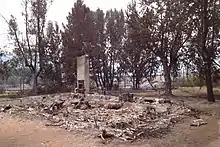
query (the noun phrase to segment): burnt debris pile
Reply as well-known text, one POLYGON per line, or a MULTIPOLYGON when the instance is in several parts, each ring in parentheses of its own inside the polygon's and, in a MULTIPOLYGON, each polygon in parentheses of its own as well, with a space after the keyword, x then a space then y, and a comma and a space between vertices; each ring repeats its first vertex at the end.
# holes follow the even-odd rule
POLYGON ((162 135, 167 132, 171 125, 172 125, 183 119, 186 114, 192 113, 192 110, 181 103, 174 102, 169 99, 163 98, 155 98, 135 97, 130 94, 125 94, 118 97, 112 96, 104 96, 96 94, 91 94, 84 97, 83 95, 71 93, 73 94, 65 94, 42 96, 24 98, 12 103, 7 102, 7 105, 1 105, 1 112, 31 117, 39 117, 48 120, 47 126, 58 126, 69 131, 88 131, 96 133, 103 141, 109 138, 118 138, 127 141, 133 141, 142 137, 157 137, 162 135))

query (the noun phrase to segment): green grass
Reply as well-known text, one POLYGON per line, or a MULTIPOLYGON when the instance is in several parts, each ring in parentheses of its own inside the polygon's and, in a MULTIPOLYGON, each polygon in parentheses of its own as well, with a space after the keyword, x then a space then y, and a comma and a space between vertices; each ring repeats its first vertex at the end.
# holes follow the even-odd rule
MULTIPOLYGON (((172 91, 175 96, 184 97, 206 97, 207 93, 207 90, 205 86, 200 89, 200 87, 180 87, 176 89, 172 90, 172 91)), ((149 92, 142 92, 132 93, 136 96, 155 97, 158 97, 162 92, 159 94, 159 92, 153 91, 149 92)), ((213 88, 213 93, 216 95, 220 95, 220 87, 217 87, 213 88)))
MULTIPOLYGON (((181 87, 175 90, 173 90, 174 95, 179 96, 205 96, 207 93, 207 89, 205 86, 201 88, 199 87, 181 87)), ((220 87, 215 87, 214 89, 213 87, 213 92, 215 95, 219 95, 220 93, 220 87)))
POLYGON ((0 94, 0 98, 14 98, 19 97, 19 93, 11 92, 13 93, 6 93, 0 94))
POLYGON ((0 94, 0 98, 6 98, 10 95, 6 93, 5 93, 4 94, 0 94))

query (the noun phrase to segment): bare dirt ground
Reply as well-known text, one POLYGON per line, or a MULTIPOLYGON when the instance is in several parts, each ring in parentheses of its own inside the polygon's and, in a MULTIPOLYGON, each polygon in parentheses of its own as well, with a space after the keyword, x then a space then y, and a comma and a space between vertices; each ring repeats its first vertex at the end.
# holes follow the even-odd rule
POLYGON ((113 142, 107 145, 102 144, 102 142, 97 138, 92 137, 85 134, 78 134, 67 132, 58 128, 46 127, 39 121, 30 121, 18 118, 13 118, 9 116, 5 115, 1 116, 0 137, 0 146, 3 147, 74 147, 105 147, 103 146, 112 147, 219 147, 220 145, 219 129, 220 125, 216 116, 208 117, 208 125, 197 128, 189 128, 189 122, 186 120, 182 123, 174 127, 169 135, 161 139, 150 139, 135 143, 132 144, 119 142, 113 142))
MULTIPOLYGON (((110 144, 106 145, 105 145, 97 138, 95 138, 85 134, 78 134, 70 132, 65 131, 61 129, 50 127, 45 127, 41 122, 36 120, 34 121, 30 121, 25 119, 17 118, 12 117, 7 115, 1 115, 0 121, 2 122, 0 128, 0 146, 3 147, 104 147, 102 146, 113 147, 117 146, 120 147, 131 147, 134 145, 125 144, 114 142, 110 144)), ((141 145, 140 147, 145 146, 147 145, 145 143, 145 145, 141 145)))
POLYGON ((15 117, 5 113, 0 114, 0 147, 105 147, 169 147, 220 147, 220 118, 220 101, 218 101, 214 104, 210 104, 206 103, 206 100, 196 99, 187 99, 186 102, 193 107, 203 110, 210 113, 210 115, 202 115, 201 117, 209 123, 203 126, 197 127, 191 127, 190 124, 193 118, 186 118, 181 122, 172 127, 170 131, 167 135, 162 138, 151 138, 139 140, 133 143, 119 141, 115 140, 107 144, 103 144, 101 139, 96 136, 92 136, 89 134, 73 132, 68 132, 65 130, 55 127, 46 127, 43 121, 38 119, 26 119, 22 117, 15 117))

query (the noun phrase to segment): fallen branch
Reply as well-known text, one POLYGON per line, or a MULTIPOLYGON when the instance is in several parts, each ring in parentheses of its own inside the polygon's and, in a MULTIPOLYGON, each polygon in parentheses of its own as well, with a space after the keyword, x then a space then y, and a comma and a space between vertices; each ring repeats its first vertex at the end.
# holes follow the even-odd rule
POLYGON ((103 140, 103 144, 106 144, 107 142, 103 136, 103 134, 100 134, 101 139, 103 140))
POLYGON ((64 124, 64 122, 59 122, 61 123, 46 123, 45 126, 60 126, 64 124))

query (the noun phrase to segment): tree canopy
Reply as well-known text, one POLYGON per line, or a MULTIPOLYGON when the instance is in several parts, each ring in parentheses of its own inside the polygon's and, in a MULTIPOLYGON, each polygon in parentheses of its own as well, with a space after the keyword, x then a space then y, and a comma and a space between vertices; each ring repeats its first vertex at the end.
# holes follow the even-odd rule
POLYGON ((150 83, 158 76, 158 72, 162 71, 164 79, 164 89, 166 95, 172 95, 173 81, 177 78, 182 76, 182 71, 186 69, 186 73, 196 73, 198 77, 205 79, 209 101, 215 101, 213 93, 213 78, 219 66, 216 61, 219 56, 220 3, 216 0, 199 0, 195 1, 173 0, 144 0, 132 1, 128 6, 126 11, 113 9, 109 10, 105 12, 100 9, 93 11, 81 0, 77 0, 66 18, 67 23, 60 27, 56 22, 52 22, 46 19, 49 4, 51 4, 49 0, 24 0, 24 12, 22 13, 24 17, 25 33, 20 31, 16 18, 12 15, 8 22, 10 35, 15 44, 14 54, 20 63, 25 63, 31 72, 34 80, 33 88, 37 93, 38 80, 49 85, 59 85, 56 88, 68 86, 74 86, 76 82, 76 57, 82 55, 88 55, 90 60, 90 73, 91 79, 95 82, 97 87, 101 87, 110 90, 121 83, 123 79, 129 78, 132 84, 132 88, 139 89, 141 84, 147 81, 150 83))

